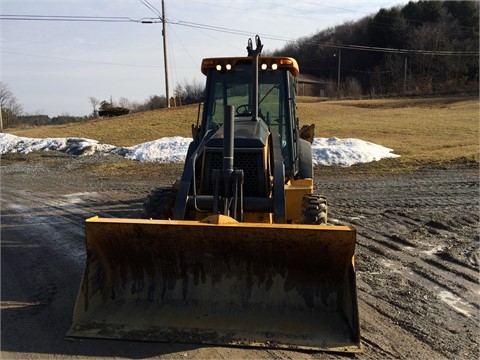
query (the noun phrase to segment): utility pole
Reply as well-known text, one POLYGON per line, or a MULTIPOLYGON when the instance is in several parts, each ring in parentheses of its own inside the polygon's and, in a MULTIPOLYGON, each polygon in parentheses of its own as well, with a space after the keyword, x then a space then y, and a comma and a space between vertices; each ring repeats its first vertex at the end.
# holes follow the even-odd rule
MULTIPOLYGON (((337 77, 337 97, 339 97, 340 91, 340 82, 341 64, 341 49, 339 49, 338 51, 338 60, 337 77)), ((337 55, 335 52, 334 57, 336 57, 337 55)))
POLYGON ((404 81, 403 92, 405 96, 407 89, 407 56, 405 56, 404 65, 404 81))
POLYGON ((169 90, 168 71, 167 49, 166 40, 166 24, 165 7, 164 0, 162 0, 162 22, 163 28, 162 32, 163 40, 164 62, 165 74, 166 99, 167 108, 171 107, 170 106, 170 97, 169 90))

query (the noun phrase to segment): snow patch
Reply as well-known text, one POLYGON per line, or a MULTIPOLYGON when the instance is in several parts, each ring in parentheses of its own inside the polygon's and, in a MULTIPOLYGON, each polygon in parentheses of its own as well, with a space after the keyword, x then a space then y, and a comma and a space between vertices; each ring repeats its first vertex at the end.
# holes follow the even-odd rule
POLYGON ((366 163, 379 160, 383 158, 395 158, 400 156, 391 153, 393 150, 373 143, 353 138, 341 139, 334 137, 328 138, 315 138, 312 145, 312 150, 314 162, 315 165, 329 165, 350 166, 359 163, 366 163))
POLYGON ((436 246, 429 250, 425 250, 421 251, 421 252, 430 256, 432 256, 443 251, 445 248, 445 246, 443 245, 438 245, 440 246, 436 246))
POLYGON ((134 146, 126 149, 125 157, 128 159, 137 160, 143 162, 150 162, 154 161, 166 163, 173 163, 184 162, 189 145, 193 140, 190 138, 185 138, 176 136, 178 137, 167 138, 163 138, 145 143, 134 146))
POLYGON ((14 135, 1 133, 0 136, 0 154, 15 153, 27 154, 36 151, 42 151, 55 150, 75 155, 90 155, 98 151, 101 152, 109 152, 115 149, 115 145, 99 144, 98 141, 84 138, 77 138, 73 137, 67 138, 44 138, 44 139, 20 137, 14 135))
POLYGON ((439 294, 440 299, 445 302, 455 310, 460 313, 468 317, 472 317, 471 311, 475 311, 475 310, 467 301, 463 300, 459 297, 448 291, 444 290, 442 290, 439 294))
MULTIPOLYGON (((109 154, 113 153, 121 155, 128 159, 146 162, 178 163, 184 162, 188 147, 192 139, 180 137, 166 137, 129 147, 117 147, 106 144, 101 144, 96 140, 72 137, 68 138, 47 138, 43 139, 20 137, 10 134, 0 133, 0 154, 17 153, 26 154, 35 151, 42 151, 55 150, 74 155, 80 155, 85 156, 100 153, 109 154)), ((383 158, 395 158, 400 156, 392 153, 393 150, 373 143, 353 138, 341 139, 334 137, 328 138, 315 138, 312 145, 312 159, 314 164, 327 166, 334 165, 347 167, 356 164, 377 161, 383 158)))

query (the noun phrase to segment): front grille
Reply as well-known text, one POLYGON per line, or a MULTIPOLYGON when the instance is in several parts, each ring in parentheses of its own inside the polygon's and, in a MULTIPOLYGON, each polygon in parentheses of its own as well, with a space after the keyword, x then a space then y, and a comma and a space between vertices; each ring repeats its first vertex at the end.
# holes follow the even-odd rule
MULTIPOLYGON (((234 170, 243 170, 244 174, 244 181, 243 188, 244 196, 249 197, 267 197, 267 185, 265 177, 265 166, 263 163, 263 156, 262 149, 236 149, 234 152, 234 170)), ((222 170, 223 164, 223 153, 222 149, 217 149, 207 148, 205 153, 204 172, 202 191, 203 194, 213 194, 214 181, 212 176, 214 169, 222 170)))

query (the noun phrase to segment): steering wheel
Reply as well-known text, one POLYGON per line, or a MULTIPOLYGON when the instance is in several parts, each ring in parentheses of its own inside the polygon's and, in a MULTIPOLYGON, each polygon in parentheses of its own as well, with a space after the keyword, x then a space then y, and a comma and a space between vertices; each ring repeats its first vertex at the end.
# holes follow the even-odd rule
POLYGON ((237 115, 240 116, 249 116, 253 113, 252 112, 250 108, 250 105, 246 104, 245 104, 238 106, 235 110, 237 115))
MULTIPOLYGON (((252 114, 252 112, 250 108, 250 105, 246 104, 245 104, 238 106, 235 111, 237 116, 251 116, 252 114)), ((262 113, 260 108, 259 107, 258 112, 259 117, 265 121, 265 118, 262 113)))

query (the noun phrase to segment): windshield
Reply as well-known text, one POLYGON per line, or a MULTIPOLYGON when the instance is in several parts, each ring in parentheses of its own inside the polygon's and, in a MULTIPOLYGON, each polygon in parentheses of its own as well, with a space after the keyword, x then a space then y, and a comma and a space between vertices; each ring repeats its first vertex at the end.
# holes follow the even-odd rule
MULTIPOLYGON (((235 106, 236 112, 236 116, 251 116, 253 108, 252 89, 252 77, 251 64, 237 64, 233 70, 226 72, 219 72, 211 69, 210 80, 207 91, 209 92, 207 98, 209 100, 205 107, 208 128, 212 128, 223 123, 224 119, 224 110, 226 106, 231 105, 235 106)), ((284 71, 280 70, 276 71, 259 71, 259 89, 258 93, 259 99, 259 117, 270 125, 281 121, 285 115, 284 90, 285 92, 284 79, 284 71)))

